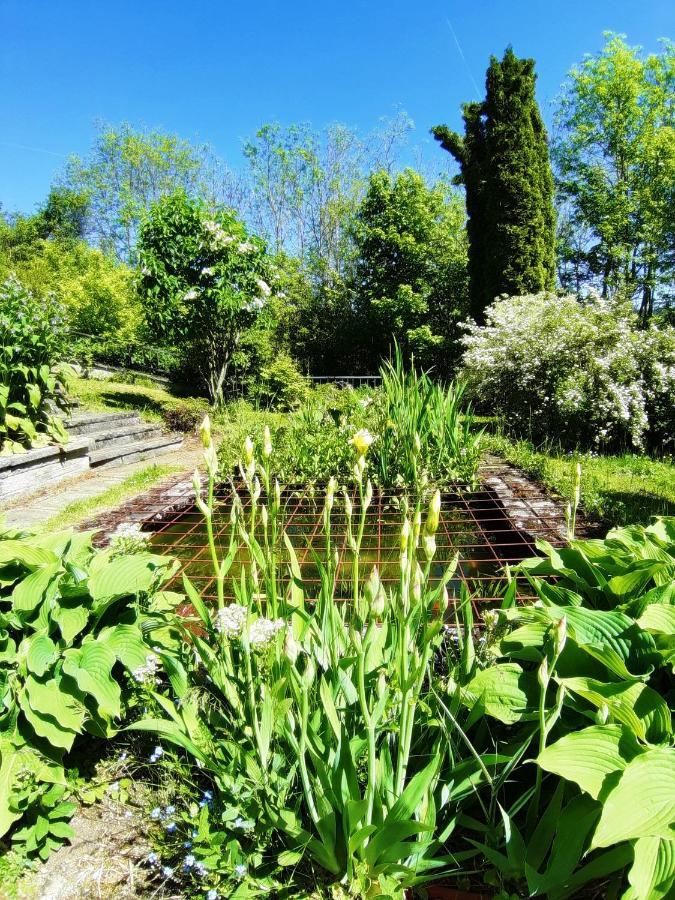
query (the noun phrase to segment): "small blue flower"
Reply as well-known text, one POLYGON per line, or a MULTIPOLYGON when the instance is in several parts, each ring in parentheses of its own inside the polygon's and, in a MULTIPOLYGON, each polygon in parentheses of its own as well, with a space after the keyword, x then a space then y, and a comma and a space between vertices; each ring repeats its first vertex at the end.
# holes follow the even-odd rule
POLYGON ((190 849, 192 846, 192 842, 190 841, 184 841, 183 846, 186 849, 190 849))
POLYGON ((207 790, 208 791, 204 791, 203 795, 203 799, 207 801, 208 802, 212 800, 213 796, 212 792, 207 790))
POLYGON ((175 806, 171 805, 170 805, 165 808, 165 814, 166 816, 170 816, 174 814, 175 812, 175 806))
POLYGON ((196 862, 193 869, 194 872, 197 876, 202 877, 207 873, 207 869, 203 862, 196 862))
POLYGON ((151 865, 156 865, 159 861, 159 857, 157 853, 153 851, 153 852, 149 853, 147 857, 147 863, 151 865))
POLYGON ((198 837, 198 830, 194 829, 192 832, 191 837, 194 839, 198 837))
POLYGON ((172 821, 172 822, 167 823, 165 826, 166 831, 171 834, 175 832, 177 827, 176 823, 172 821))
POLYGON ((194 855, 188 854, 185 858, 183 862, 183 869, 187 870, 193 867, 196 861, 194 855))
POLYGON ((217 900, 218 896, 217 892, 215 889, 211 889, 207 892, 206 896, 206 900, 217 900))
POLYGON ((151 811, 150 816, 152 819, 157 820, 161 817, 161 809, 158 807, 156 807, 151 811))
POLYGON ((127 751, 123 751, 120 755, 119 757, 119 761, 122 762, 126 761, 128 757, 128 753, 127 751))
POLYGON ((234 872, 237 877, 241 879, 246 875, 247 871, 247 867, 243 864, 239 864, 235 866, 234 872))
POLYGON ((171 878, 173 875, 174 870, 170 867, 166 866, 162 868, 162 874, 167 878, 171 878))

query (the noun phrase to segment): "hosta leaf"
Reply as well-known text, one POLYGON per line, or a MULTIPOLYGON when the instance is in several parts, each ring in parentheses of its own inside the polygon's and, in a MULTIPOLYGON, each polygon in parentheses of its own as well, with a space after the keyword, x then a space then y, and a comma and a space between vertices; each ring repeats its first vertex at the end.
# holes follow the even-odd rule
POLYGON ((530 674, 523 671, 520 666, 514 663, 503 663, 480 670, 468 684, 462 694, 463 702, 469 707, 479 707, 487 714, 507 724, 511 724, 526 719, 536 718, 536 700, 538 693, 536 679, 530 674))
POLYGON ((147 592, 156 581, 157 559, 150 554, 139 554, 131 556, 120 556, 108 561, 99 569, 92 574, 89 579, 89 590, 93 599, 97 602, 114 597, 119 597, 127 595, 137 595, 141 592, 147 592))
POLYGON ((119 624, 102 630, 97 639, 111 649, 119 661, 130 671, 134 670, 145 665, 147 658, 152 652, 143 639, 141 631, 136 625, 119 624))
POLYGON ((83 645, 80 650, 69 650, 65 655, 63 671, 75 679, 80 690, 92 696, 96 701, 100 713, 105 717, 114 718, 120 715, 120 706, 121 694, 119 686, 111 672, 117 658, 112 650, 97 640, 83 645))
POLYGON ((645 837, 636 841, 634 845, 634 862, 628 874, 628 880, 633 890, 632 899, 637 900, 658 900, 672 896, 671 892, 675 883, 675 841, 656 837, 645 837))
POLYGON ((71 645, 75 637, 86 627, 89 616, 89 610, 76 599, 68 599, 60 598, 58 604, 55 605, 52 611, 52 618, 58 624, 63 640, 67 645, 71 645))
POLYGON ((57 658, 57 648, 53 641, 45 634, 38 634, 29 639, 30 645, 26 658, 26 663, 28 670, 37 676, 42 676, 57 658))
POLYGON ((2 540, 0 543, 0 565, 15 561, 29 569, 33 569, 58 562, 56 555, 48 550, 33 546, 28 542, 20 540, 2 540))
POLYGON ((568 678, 559 680, 569 690, 583 697, 597 707, 607 706, 612 718, 627 726, 642 740, 655 743, 666 741, 672 733, 671 716, 667 703, 656 691, 641 682, 630 682, 608 683, 588 678, 568 678))
POLYGON ((15 586, 11 594, 12 607, 15 612, 29 613, 35 610, 42 600, 52 580, 60 570, 60 564, 56 562, 37 569, 26 577, 15 586))
POLYGON ((75 696, 77 689, 73 683, 73 690, 69 690, 68 679, 63 677, 62 673, 58 672, 55 676, 43 680, 30 676, 26 679, 25 689, 30 707, 38 714, 54 718, 65 729, 75 732, 81 731, 85 716, 85 709, 79 697, 75 696))
POLYGON ((638 621, 638 625, 642 628, 648 631, 660 633, 675 637, 675 607, 673 606, 658 604, 650 604, 643 612, 638 621))
POLYGON ((627 728, 617 725, 598 726, 589 727, 566 735, 547 747, 539 755, 536 761, 540 767, 578 785, 583 790, 597 800, 607 782, 607 776, 624 769, 629 762, 642 751, 634 736, 627 728))
POLYGON ((27 693, 23 691, 18 694, 18 701, 25 718, 38 736, 47 740, 52 747, 58 748, 66 751, 70 750, 76 736, 75 732, 65 728, 53 716, 37 712, 31 707, 27 693))
POLYGON ((661 837, 667 840, 675 839, 675 749, 654 749, 635 757, 623 771, 617 784, 605 797, 600 819, 593 838, 592 847, 606 847, 621 841, 650 837, 661 837))

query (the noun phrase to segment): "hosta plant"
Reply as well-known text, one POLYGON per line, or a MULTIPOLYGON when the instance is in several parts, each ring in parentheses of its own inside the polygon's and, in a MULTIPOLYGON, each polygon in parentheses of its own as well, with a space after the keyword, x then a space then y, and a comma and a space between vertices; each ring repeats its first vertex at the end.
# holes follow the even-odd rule
POLYGON ((66 821, 72 810, 63 795, 67 785, 66 770, 68 755, 79 735, 85 734, 107 736, 120 727, 135 684, 153 676, 171 636, 164 617, 174 598, 158 589, 175 565, 168 559, 145 552, 116 556, 113 551, 94 551, 90 534, 67 532, 36 536, 6 530, 0 537, 0 838, 21 819, 24 827, 14 831, 13 839, 29 852, 37 851, 43 856, 69 834, 66 821))

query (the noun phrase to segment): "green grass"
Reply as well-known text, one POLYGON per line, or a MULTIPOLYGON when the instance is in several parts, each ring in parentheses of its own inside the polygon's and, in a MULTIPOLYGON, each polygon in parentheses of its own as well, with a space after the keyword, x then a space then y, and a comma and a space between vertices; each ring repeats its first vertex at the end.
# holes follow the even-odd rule
POLYGON ((137 384, 127 384, 108 380, 73 378, 69 383, 69 392, 72 398, 78 400, 83 411, 138 410, 144 420, 152 422, 161 422, 164 408, 180 399, 169 391, 159 386, 148 386, 137 384))
POLYGON ((484 438, 485 449, 500 456, 538 480, 566 500, 570 498, 573 490, 574 470, 577 460, 582 465, 581 505, 587 519, 598 521, 608 526, 632 524, 648 524, 652 515, 675 515, 675 466, 669 461, 628 454, 611 456, 598 456, 587 454, 569 454, 538 448, 528 441, 512 439, 502 434, 486 434, 484 438))
POLYGON ((118 484, 111 487, 95 496, 76 501, 68 505, 56 515, 46 522, 42 527, 44 531, 57 531, 77 524, 87 518, 114 508, 126 500, 154 486, 169 475, 181 471, 183 467, 177 465, 154 463, 146 468, 134 473, 118 484))

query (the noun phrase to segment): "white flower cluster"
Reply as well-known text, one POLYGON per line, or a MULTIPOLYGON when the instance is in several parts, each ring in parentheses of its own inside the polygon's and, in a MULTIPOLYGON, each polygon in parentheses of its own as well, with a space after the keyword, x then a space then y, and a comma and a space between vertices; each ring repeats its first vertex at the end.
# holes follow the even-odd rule
POLYGON ((129 553, 138 552, 146 549, 151 537, 150 533, 141 531, 141 525, 137 523, 121 523, 113 532, 109 534, 109 546, 114 549, 116 553, 129 553))
POLYGON ((277 633, 285 627, 285 622, 281 619, 271 620, 263 618, 258 618, 252 622, 248 635, 249 642, 252 646, 259 647, 268 645, 273 640, 277 633))
MULTIPOLYGON (((236 604, 230 604, 216 614, 215 623, 216 630, 231 639, 241 637, 244 631, 248 614, 247 607, 236 604)), ((285 627, 285 623, 283 619, 272 620, 264 618, 257 618, 251 622, 248 632, 248 640, 250 645, 255 648, 261 648, 267 646, 273 640, 277 633, 285 627)))
POLYGON ((538 439, 552 434, 572 444, 632 446, 637 449, 669 430, 663 416, 672 416, 675 387, 675 330, 671 328, 637 330, 633 309, 592 296, 583 302, 570 295, 539 294, 499 299, 486 310, 486 326, 469 325, 465 336, 464 373, 480 402, 493 411, 503 414, 511 426, 538 439))
POLYGON ((157 672, 159 664, 159 659, 155 653, 147 655, 144 665, 138 667, 132 671, 132 677, 139 683, 147 683, 151 682, 158 683, 157 672))
POLYGON ((223 609, 218 611, 216 615, 215 626, 216 630, 231 638, 240 636, 245 625, 248 613, 247 607, 235 604, 230 604, 223 609))
POLYGON ((209 220, 204 223, 204 228, 207 233, 210 245, 214 248, 223 247, 235 241, 235 237, 227 233, 219 223, 209 220))

